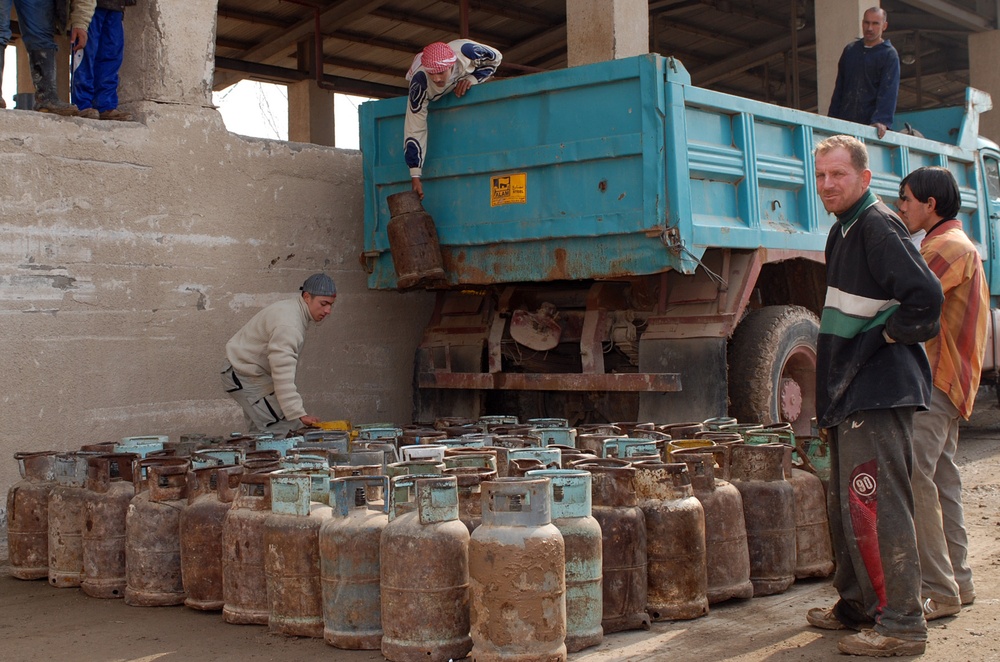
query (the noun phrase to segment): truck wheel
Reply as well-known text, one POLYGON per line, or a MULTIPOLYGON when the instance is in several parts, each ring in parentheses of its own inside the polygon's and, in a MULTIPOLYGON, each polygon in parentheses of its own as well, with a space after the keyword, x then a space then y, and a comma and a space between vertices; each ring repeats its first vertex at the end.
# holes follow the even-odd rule
POLYGON ((729 343, 729 414, 743 423, 763 423, 791 422, 796 435, 809 435, 811 427, 811 419, 816 416, 816 350, 819 322, 812 312, 802 306, 769 306, 750 312, 738 326, 729 343))

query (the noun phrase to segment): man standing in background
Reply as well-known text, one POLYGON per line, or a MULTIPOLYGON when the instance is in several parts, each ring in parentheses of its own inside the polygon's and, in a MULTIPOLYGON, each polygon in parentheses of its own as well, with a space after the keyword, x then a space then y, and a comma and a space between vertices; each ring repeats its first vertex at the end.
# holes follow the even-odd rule
POLYGON ((896 107, 900 76, 900 65, 898 55, 888 39, 883 39, 883 33, 888 27, 886 11, 878 7, 872 7, 865 11, 862 24, 863 37, 854 41, 845 48, 838 63, 838 72, 834 91, 830 103, 828 116, 873 126, 877 129, 879 139, 891 128, 896 107))

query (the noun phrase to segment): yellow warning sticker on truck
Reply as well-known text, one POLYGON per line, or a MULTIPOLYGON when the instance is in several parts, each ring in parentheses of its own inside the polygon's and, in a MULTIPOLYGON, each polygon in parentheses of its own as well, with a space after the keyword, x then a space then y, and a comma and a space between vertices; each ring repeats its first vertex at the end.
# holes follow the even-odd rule
POLYGON ((514 173, 491 177, 491 207, 513 204, 526 204, 526 173, 514 173))

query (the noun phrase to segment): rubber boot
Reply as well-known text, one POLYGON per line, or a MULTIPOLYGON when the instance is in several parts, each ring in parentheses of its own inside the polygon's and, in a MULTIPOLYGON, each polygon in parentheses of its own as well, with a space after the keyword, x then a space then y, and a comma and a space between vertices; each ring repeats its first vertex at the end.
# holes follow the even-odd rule
POLYGON ((76 116, 79 112, 75 105, 61 101, 58 96, 56 81, 56 50, 34 50, 28 52, 32 80, 35 88, 35 99, 34 110, 44 112, 67 116, 76 116))
POLYGON ((2 96, 2 84, 4 63, 4 59, 6 48, 6 44, 0 44, 0 109, 6 108, 6 104, 2 96))

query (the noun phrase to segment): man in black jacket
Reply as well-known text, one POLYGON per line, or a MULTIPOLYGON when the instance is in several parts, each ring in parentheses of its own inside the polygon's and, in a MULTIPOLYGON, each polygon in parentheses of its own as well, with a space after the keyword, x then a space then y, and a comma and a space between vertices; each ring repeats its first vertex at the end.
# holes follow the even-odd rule
POLYGON ((827 431, 832 462, 828 499, 831 532, 837 563, 834 585, 841 597, 833 607, 809 610, 807 622, 819 628, 860 630, 838 643, 843 653, 872 656, 917 655, 925 651, 927 631, 920 598, 920 569, 913 520, 913 500, 910 485, 912 418, 916 408, 926 409, 931 393, 930 366, 920 343, 937 335, 943 295, 938 281, 911 242, 905 225, 869 188, 871 177, 865 145, 851 136, 835 136, 821 142, 815 149, 816 185, 825 209, 837 216, 826 245, 827 289, 818 342, 817 369, 817 410, 819 426, 827 431))

